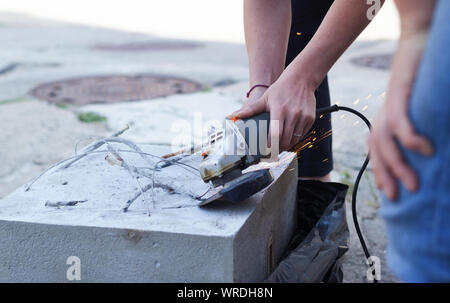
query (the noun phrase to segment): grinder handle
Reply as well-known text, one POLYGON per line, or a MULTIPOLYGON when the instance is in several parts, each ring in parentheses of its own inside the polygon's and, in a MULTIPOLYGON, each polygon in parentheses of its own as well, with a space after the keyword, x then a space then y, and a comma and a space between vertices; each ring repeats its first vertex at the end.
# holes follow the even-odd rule
MULTIPOLYGON (((270 156, 270 154, 267 154, 267 151, 261 151, 259 147, 267 147, 267 140, 269 132, 270 116, 270 112, 264 112, 259 114, 252 117, 246 119, 242 119, 245 124, 250 120, 254 120, 256 122, 257 146, 257 152, 253 156, 255 157, 255 161, 261 158, 270 156), (265 136, 260 135, 260 131, 265 131, 265 136), (261 129, 261 125, 265 125, 264 130, 261 129), (267 121, 264 123, 259 123, 262 121, 267 121)), ((245 128, 243 135, 248 146, 250 143, 250 132, 245 128)), ((251 124, 246 124, 249 125, 251 124)))
MULTIPOLYGON (((333 105, 328 107, 318 108, 316 111, 316 118, 322 116, 320 115, 326 114, 340 110, 338 105, 333 105)), ((244 122, 250 120, 254 120, 256 121, 258 126, 259 126, 259 123, 257 123, 261 120, 265 120, 269 122, 267 123, 270 123, 270 113, 268 112, 264 112, 250 118, 244 119, 243 120, 244 122)))
MULTIPOLYGON (((243 120, 244 123, 250 120, 254 120, 256 122, 258 143, 258 149, 255 160, 259 159, 264 157, 259 148, 259 146, 267 146, 267 139, 269 132, 270 116, 270 112, 264 112, 249 118, 243 120), (260 136, 260 121, 267 121, 265 125, 267 125, 266 136, 260 136), (263 145, 259 145, 261 139, 266 141, 260 143, 263 145)), ((318 108, 316 111, 316 119, 323 115, 340 110, 338 105, 333 105, 328 107, 318 108)), ((249 133, 247 129, 243 135, 247 144, 249 144, 249 133)), ((267 156, 269 155, 264 155, 267 156)))
MULTIPOLYGON (((261 121, 267 121, 267 134, 269 133, 270 115, 270 113, 268 112, 264 112, 246 119, 243 119, 244 122, 246 122, 250 120, 254 120, 255 121, 257 126, 257 131, 259 135, 260 120, 261 121)), ((246 136, 246 143, 248 138, 246 136)))

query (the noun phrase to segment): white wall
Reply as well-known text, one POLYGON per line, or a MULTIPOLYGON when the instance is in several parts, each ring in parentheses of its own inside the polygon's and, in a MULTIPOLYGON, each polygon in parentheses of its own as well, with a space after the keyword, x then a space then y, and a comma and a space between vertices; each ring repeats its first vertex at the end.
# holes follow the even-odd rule
MULTIPOLYGON (((117 29, 147 33, 167 37, 203 40, 211 40, 244 43, 242 19, 242 0, 118 0, 15 0, 0 2, 0 11, 6 12, 25 13, 35 17, 117 29)), ((362 35, 361 39, 395 39, 398 35, 397 24, 398 20, 393 3, 388 0, 380 14, 362 35)))

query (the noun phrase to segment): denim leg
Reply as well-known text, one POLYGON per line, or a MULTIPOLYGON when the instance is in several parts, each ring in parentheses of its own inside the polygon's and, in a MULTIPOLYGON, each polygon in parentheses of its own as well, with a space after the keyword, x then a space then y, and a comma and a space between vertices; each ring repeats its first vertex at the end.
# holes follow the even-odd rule
POLYGON ((395 273, 405 282, 450 282, 450 183, 449 179, 450 159, 450 125, 449 121, 450 113, 450 30, 450 0, 440 0, 437 5, 425 52, 419 69, 410 102, 410 118, 417 132, 427 136, 432 142, 436 153, 431 157, 425 157, 406 149, 402 148, 405 159, 418 174, 420 182, 420 188, 418 192, 412 193, 399 184, 399 198, 395 201, 390 201, 383 196, 383 204, 380 213, 385 219, 388 239, 388 262, 395 273))

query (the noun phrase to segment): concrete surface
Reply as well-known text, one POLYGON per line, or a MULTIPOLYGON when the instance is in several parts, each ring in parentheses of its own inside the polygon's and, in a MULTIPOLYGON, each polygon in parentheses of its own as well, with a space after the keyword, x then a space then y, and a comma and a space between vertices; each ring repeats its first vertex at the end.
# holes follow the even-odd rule
MULTIPOLYGON (((153 36, 36 19, 20 15, 0 13, 0 32, 4 46, 0 51, 0 70, 6 70, 0 76, 0 112, 2 124, 0 134, 0 157, 2 161, 0 172, 0 198, 31 179, 51 164, 70 155, 76 142, 81 138, 98 135, 103 136, 122 127, 122 122, 135 121, 135 129, 126 134, 137 141, 158 143, 161 138, 168 142, 165 135, 171 132, 169 126, 158 124, 156 129, 146 131, 146 127, 151 124, 152 114, 164 115, 147 100, 144 107, 136 103, 118 106, 123 114, 115 115, 105 107, 96 107, 98 111, 109 117, 106 123, 82 123, 76 119, 76 114, 84 109, 75 107, 61 108, 31 99, 26 93, 32 88, 41 83, 75 76, 112 73, 130 74, 148 72, 185 77, 211 87, 211 90, 189 96, 171 96, 164 100, 178 111, 165 114, 172 119, 178 119, 184 109, 188 118, 191 113, 190 102, 196 96, 204 102, 206 109, 209 101, 213 104, 203 115, 213 117, 224 116, 243 102, 243 95, 247 87, 248 72, 245 45, 235 44, 202 42, 203 48, 166 51, 128 52, 103 52, 91 50, 90 45, 97 43, 120 43, 158 39, 153 36), (221 87, 213 86, 219 82, 236 84, 221 87), (137 110, 149 113, 148 118, 144 115, 136 115, 137 110)), ((356 66, 350 63, 350 59, 364 55, 393 53, 396 41, 357 41, 334 66, 329 75, 332 101, 361 110, 372 119, 381 105, 390 72, 356 66)), ((332 174, 333 180, 352 184, 365 153, 367 132, 359 121, 347 114, 336 113, 333 117, 335 170, 332 174)), ((398 281, 387 268, 384 258, 386 243, 382 221, 376 214, 380 203, 378 193, 373 187, 371 167, 360 185, 358 208, 361 226, 372 254, 382 259, 382 282, 398 281)), ((361 247, 352 228, 351 214, 348 210, 351 233, 350 249, 345 258, 344 275, 346 282, 366 282, 366 266, 361 247)))
MULTIPOLYGON (((361 112, 372 122, 383 103, 389 77, 389 71, 357 66, 351 63, 351 59, 367 55, 380 54, 394 54, 396 41, 374 41, 370 43, 354 43, 329 72, 329 80, 332 102, 353 108, 361 112)), ((367 153, 367 138, 369 131, 363 122, 351 113, 339 112, 332 115, 333 135, 334 171, 332 175, 334 180, 348 184, 352 190, 354 181, 367 153)), ((360 183, 357 203, 358 219, 368 247, 371 254, 380 258, 381 262, 381 282, 399 282, 389 269, 385 258, 386 242, 383 220, 377 215, 381 202, 378 190, 376 189, 370 163, 367 171, 360 183)), ((356 234, 351 216, 351 203, 347 203, 347 219, 350 230, 350 248, 344 257, 344 282, 367 282, 366 275, 367 268, 363 251, 356 234)), ((351 190, 346 200, 351 201, 351 190)))
MULTIPOLYGON (((81 260, 81 282, 256 282, 264 280, 272 266, 278 262, 292 235, 295 223, 296 187, 297 166, 292 153, 281 155, 280 162, 270 164, 275 181, 265 190, 238 204, 220 203, 203 208, 196 207, 200 201, 192 197, 202 195, 208 187, 196 173, 188 172, 182 167, 175 165, 164 168, 156 173, 154 193, 151 189, 133 203, 126 214, 122 209, 126 202, 139 190, 126 169, 110 165, 105 159, 105 153, 96 153, 88 156, 64 170, 56 168, 43 176, 26 192, 23 186, 2 200, 0 212, 0 229, 2 258, 0 262, 0 282, 66 282, 67 258, 74 255, 81 260), (83 201, 73 206, 51 206, 60 201, 83 201), (159 185, 170 186, 170 191, 159 185)), ((160 158, 150 157, 145 160, 134 154, 122 152, 121 156, 136 167, 150 167, 158 162, 160 158)), ((142 147, 144 152, 160 156, 168 152, 168 148, 147 145, 142 147)), ((199 164, 201 156, 192 156, 180 161, 193 166, 199 164)), ((151 177, 139 179, 143 187, 152 182, 151 177)), ((122 147, 118 144, 111 143, 118 150, 122 147)))
POLYGON ((19 99, 19 101, 10 103, 0 104, 0 119, 1 123, 0 138, 0 157, 2 164, 0 168, 0 198, 4 196, 29 180, 54 163, 73 154, 74 150, 74 143, 84 138, 96 135, 106 135, 105 124, 87 124, 80 122, 72 112, 39 101, 27 99, 19 99))
POLYGON ((247 59, 244 45, 215 42, 200 42, 204 46, 199 48, 155 51, 131 52, 103 51, 91 49, 94 45, 107 43, 114 44, 136 42, 160 41, 164 39, 149 35, 75 25, 29 18, 21 15, 0 13, 0 23, 8 26, 0 26, 0 32, 4 41, 4 46, 0 51, 0 67, 16 64, 14 68, 0 77, 0 84, 3 88, 0 93, 0 100, 22 96, 39 83, 70 77, 104 74, 126 74, 149 73, 164 75, 175 75, 197 81, 209 86, 226 79, 237 81, 247 80, 247 59))

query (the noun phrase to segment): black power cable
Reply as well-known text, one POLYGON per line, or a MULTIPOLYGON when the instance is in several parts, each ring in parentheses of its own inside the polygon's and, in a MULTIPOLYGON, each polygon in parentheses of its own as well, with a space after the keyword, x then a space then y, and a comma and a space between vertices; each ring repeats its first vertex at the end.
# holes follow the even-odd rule
MULTIPOLYGON (((359 184, 363 174, 367 167, 369 162, 369 153, 359 171, 353 188, 352 195, 352 217, 356 232, 370 267, 372 268, 372 274, 374 278, 373 282, 378 283, 376 276, 375 269, 372 262, 370 257, 371 257, 360 228, 357 217, 356 204, 357 192, 359 184)), ((368 119, 364 115, 357 111, 351 108, 343 106, 334 105, 332 106, 318 109, 315 115, 319 116, 334 112, 340 111, 340 110, 352 113, 362 119, 371 132, 371 125, 368 119)))

